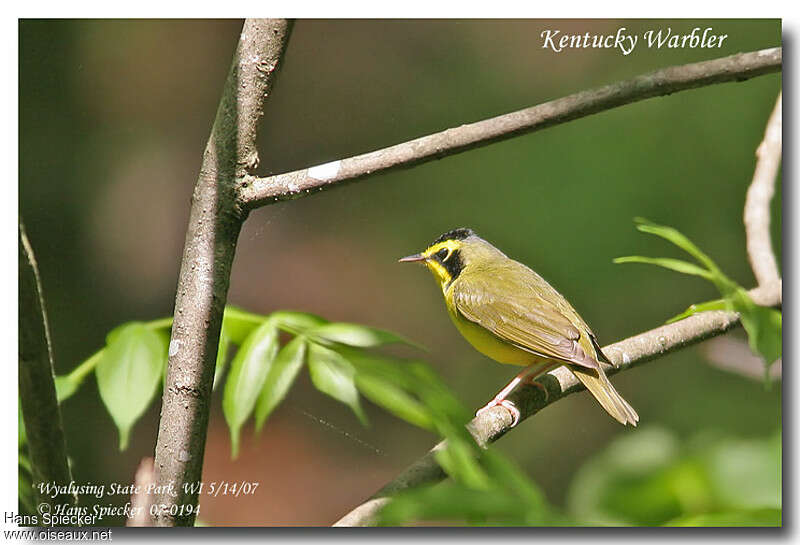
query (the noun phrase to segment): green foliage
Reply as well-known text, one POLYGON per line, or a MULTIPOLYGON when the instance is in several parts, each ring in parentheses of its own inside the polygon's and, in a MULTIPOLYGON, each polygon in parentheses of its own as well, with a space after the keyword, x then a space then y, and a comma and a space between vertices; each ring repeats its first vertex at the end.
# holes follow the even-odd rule
POLYGON ((307 331, 309 336, 319 342, 334 345, 341 344, 356 347, 370 348, 392 343, 402 343, 413 345, 410 341, 390 332, 349 323, 328 323, 307 331))
MULTIPOLYGON (((512 463, 492 449, 478 447, 465 426, 472 416, 427 365, 416 360, 402 360, 371 350, 386 343, 405 341, 395 334, 355 324, 333 323, 311 314, 283 311, 262 317, 229 306, 224 315, 214 383, 224 381, 223 410, 231 432, 232 456, 237 456, 242 427, 253 414, 258 431, 287 394, 305 364, 316 388, 350 407, 365 425, 367 418, 360 401, 361 395, 409 423, 433 431, 446 440, 433 454, 451 480, 396 494, 379 514, 378 524, 401 525, 420 521, 512 525, 779 525, 781 521, 780 435, 762 441, 700 439, 685 447, 666 431, 651 429, 623 436, 585 464, 570 487, 568 517, 549 505, 539 488, 512 463), (239 346, 225 378, 226 359, 235 345, 239 346), (282 347, 280 331, 293 336, 282 347)), ((151 401, 165 369, 169 318, 146 323, 132 322, 117 327, 107 335, 107 344, 66 376, 56 378, 59 400, 67 399, 94 370, 103 400, 120 431, 120 448, 125 448, 130 429, 151 401)), ((24 449, 24 425, 20 422, 20 486, 31 481, 24 449)), ((705 262, 707 274, 717 274, 705 262)), ((27 502, 20 487, 20 500, 27 502)))
POLYGON ((256 429, 260 431, 265 421, 276 407, 285 397, 305 361, 308 343, 303 336, 297 336, 280 350, 269 370, 255 409, 256 429))
MULTIPOLYGON (((485 479, 465 453, 463 426, 470 417, 429 368, 418 362, 411 363, 371 352, 367 350, 391 343, 413 344, 394 333, 357 324, 331 322, 313 314, 294 311, 278 311, 264 317, 229 305, 224 314, 214 377, 214 387, 224 382, 223 411, 231 433, 232 455, 237 456, 242 427, 253 414, 258 431, 284 398, 306 362, 312 382, 320 391, 349 406, 365 425, 367 418, 360 401, 360 395, 410 423, 453 437, 453 452, 442 453, 443 462, 453 473, 471 475, 475 482, 485 479), (281 348, 280 331, 295 336, 281 348), (238 347, 225 379, 226 367, 230 353, 238 347)), ((168 338, 173 319, 166 318, 148 322, 133 322, 120 325, 108 333, 106 345, 68 374, 55 378, 58 400, 62 402, 74 394, 89 374, 96 373, 102 398, 120 432, 120 449, 126 448, 129 431, 153 399, 159 379, 165 380, 168 338)))
POLYGON ((223 397, 223 411, 231 433, 232 453, 233 458, 238 456, 240 429, 253 411, 271 366, 278 352, 278 329, 273 320, 267 319, 248 336, 234 358, 225 386, 223 397))
POLYGON ((752 352, 761 356, 765 364, 765 380, 768 380, 769 367, 782 355, 782 315, 780 311, 755 304, 743 288, 725 275, 714 262, 685 236, 674 228, 654 224, 642 218, 636 218, 637 230, 661 237, 671 242, 695 258, 703 267, 682 260, 667 258, 653 258, 638 256, 621 257, 614 260, 615 263, 642 263, 655 265, 686 274, 701 276, 715 284, 723 297, 718 300, 692 305, 683 313, 670 320, 675 321, 699 312, 710 310, 730 310, 740 314, 742 324, 747 334, 752 352))
POLYGON ((350 407, 364 425, 367 425, 367 417, 360 405, 358 391, 355 384, 355 370, 351 364, 337 352, 316 344, 312 343, 309 352, 309 370, 311 379, 316 388, 350 407))
POLYGON ((682 444, 674 434, 659 428, 644 428, 636 433, 620 436, 603 451, 596 454, 579 470, 570 486, 568 500, 569 515, 584 524, 601 525, 633 525, 728 526, 751 525, 770 526, 780 524, 781 503, 781 433, 765 439, 749 440, 701 435, 682 444))
POLYGON ((709 301, 690 305, 684 312, 669 319, 666 323, 673 323, 699 312, 718 310, 726 310, 726 301, 723 299, 716 299, 709 301))
POLYGON ((512 525, 516 526, 559 525, 566 524, 566 519, 556 513, 547 503, 542 493, 534 483, 512 463, 492 449, 482 452, 472 449, 468 455, 477 457, 482 454, 479 464, 487 479, 477 487, 455 476, 452 480, 401 492, 394 496, 380 511, 377 524, 387 526, 396 526, 418 521, 466 521, 474 525, 512 525))
MULTIPOLYGON (((387 523, 446 518, 484 524, 545 524, 555 519, 538 488, 512 464, 494 452, 479 448, 465 426, 472 416, 425 363, 402 360, 369 350, 390 343, 412 344, 393 333, 361 325, 329 322, 315 315, 283 310, 264 317, 229 306, 224 314, 215 373, 215 385, 224 380, 223 411, 230 430, 233 458, 238 454, 242 427, 253 414, 258 431, 283 399, 305 364, 315 388, 350 407, 364 425, 368 420, 360 401, 361 395, 395 415, 415 425, 435 432, 447 442, 434 453, 438 462, 453 481, 441 486, 408 491, 391 503, 382 520, 387 523), (231 346, 240 346, 224 379, 225 365, 231 346), (280 330, 295 337, 280 347, 280 330)), ((147 407, 165 370, 169 318, 146 323, 133 322, 119 326, 107 334, 107 345, 76 368, 71 374, 57 378, 60 402, 72 395, 92 370, 96 372, 103 399, 120 431, 120 448, 125 448, 131 426, 147 407)))
POLYGON ((167 347, 162 336, 140 323, 134 322, 116 328, 108 336, 106 348, 95 369, 100 396, 118 428, 120 436, 120 449, 124 450, 127 446, 130 430, 134 424, 147 408, 155 394, 165 366, 167 347))

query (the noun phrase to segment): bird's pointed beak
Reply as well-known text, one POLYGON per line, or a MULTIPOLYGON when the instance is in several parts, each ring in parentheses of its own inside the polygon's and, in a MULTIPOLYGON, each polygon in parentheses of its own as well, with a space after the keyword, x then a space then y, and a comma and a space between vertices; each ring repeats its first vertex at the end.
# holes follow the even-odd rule
POLYGON ((416 254, 408 256, 402 258, 397 261, 399 262, 421 262, 427 260, 426 256, 425 256, 421 254, 416 254))

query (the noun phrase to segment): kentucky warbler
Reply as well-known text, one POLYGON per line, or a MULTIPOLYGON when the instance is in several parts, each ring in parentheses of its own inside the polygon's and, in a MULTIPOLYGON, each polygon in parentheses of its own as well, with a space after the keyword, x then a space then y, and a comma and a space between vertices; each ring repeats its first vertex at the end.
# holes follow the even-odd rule
POLYGON ((446 233, 434 241, 424 252, 402 258, 399 262, 420 262, 425 264, 441 285, 448 311, 457 328, 472 346, 485 355, 501 363, 527 366, 497 396, 478 413, 496 405, 503 405, 513 414, 513 427, 519 420, 520 412, 506 396, 522 381, 534 383, 535 377, 561 365, 566 366, 586 387, 609 414, 622 424, 636 425, 640 417, 613 387, 598 361, 608 362, 590 328, 561 294, 530 268, 508 257, 488 242, 477 236, 471 229, 459 228, 446 233))

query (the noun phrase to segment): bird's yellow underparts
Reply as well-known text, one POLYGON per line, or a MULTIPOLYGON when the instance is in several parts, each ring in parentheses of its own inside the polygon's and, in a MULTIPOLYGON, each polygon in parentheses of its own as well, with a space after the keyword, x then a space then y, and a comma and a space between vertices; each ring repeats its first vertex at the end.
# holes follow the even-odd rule
POLYGON ((472 346, 485 355, 501 363, 523 365, 527 368, 507 385, 482 411, 500 404, 512 413, 514 426, 519 420, 520 412, 506 397, 521 382, 561 365, 566 366, 586 387, 609 414, 621 423, 636 425, 639 419, 638 414, 614 388, 606 376, 599 361, 607 361, 592 331, 562 295, 530 268, 509 258, 488 242, 480 238, 471 229, 459 228, 442 235, 423 252, 402 258, 400 262, 423 262, 440 284, 450 316, 457 328, 472 346))

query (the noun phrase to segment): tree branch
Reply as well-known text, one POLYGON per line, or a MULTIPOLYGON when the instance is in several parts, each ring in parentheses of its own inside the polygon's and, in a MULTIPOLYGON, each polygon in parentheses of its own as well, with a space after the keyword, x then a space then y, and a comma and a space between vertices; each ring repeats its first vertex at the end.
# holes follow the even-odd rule
MULTIPOLYGON (((710 311, 696 314, 677 322, 659 327, 607 346, 602 349, 614 366, 603 365, 609 376, 726 332, 739 324, 739 314, 723 311, 710 311)), ((438 482, 447 477, 436 461, 433 453, 445 445, 444 440, 401 473, 364 503, 354 509, 336 522, 334 526, 364 526, 373 524, 376 514, 389 500, 391 495, 405 489, 438 482)), ((513 391, 508 397, 520 411, 522 420, 531 416, 558 400, 568 395, 586 389, 563 365, 536 380, 547 389, 547 396, 537 387, 526 385, 513 391)), ((503 406, 496 406, 482 413, 471 421, 468 427, 478 444, 484 446, 498 439, 511 429, 512 414, 503 406)), ((767 288, 761 287, 750 291, 749 295, 760 305, 775 306, 781 303, 780 283, 774 283, 767 288)))
POLYGON ((153 502, 162 508, 154 518, 154 524, 164 526, 193 524, 197 494, 183 487, 201 480, 213 377, 221 323, 229 285, 231 267, 239 232, 247 212, 241 208, 236 183, 259 163, 255 144, 257 123, 261 116, 262 103, 270 90, 291 30, 291 24, 285 20, 246 20, 234 56, 195 188, 178 284, 169 354, 169 361, 155 456, 155 483, 162 491, 153 502))
POLYGON ((763 140, 756 151, 757 161, 752 181, 747 193, 744 211, 744 220, 746 235, 748 257, 755 277, 759 285, 769 284, 779 279, 779 273, 771 242, 770 227, 770 202, 774 194, 776 180, 781 161, 782 145, 782 94, 779 94, 776 104, 767 124, 763 140))
POLYGON ((430 160, 443 157, 645 99, 712 84, 743 80, 781 70, 782 48, 773 48, 696 63, 672 67, 595 89, 581 92, 536 106, 454 128, 375 151, 310 168, 263 178, 245 177, 241 182, 242 206, 251 209, 278 201, 301 197, 311 192, 328 188, 340 183, 395 168, 406 167, 430 160))
MULTIPOLYGON (((62 486, 70 483, 72 479, 67 459, 65 440, 54 382, 53 357, 48 323, 37 263, 21 220, 19 226, 19 257, 18 261, 19 293, 19 394, 32 468, 34 486, 40 483, 55 483, 62 486)), ((63 492, 54 497, 40 493, 36 488, 37 503, 47 503, 51 506, 76 503, 76 497, 63 492)))

